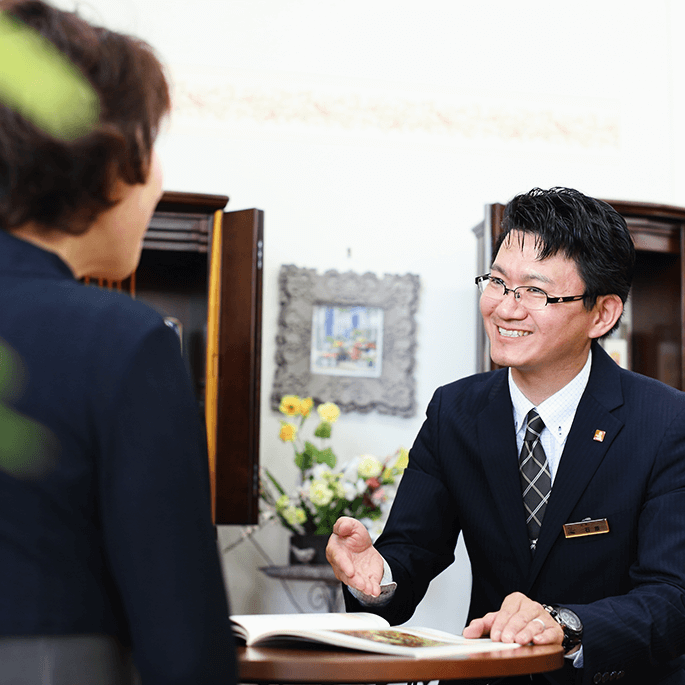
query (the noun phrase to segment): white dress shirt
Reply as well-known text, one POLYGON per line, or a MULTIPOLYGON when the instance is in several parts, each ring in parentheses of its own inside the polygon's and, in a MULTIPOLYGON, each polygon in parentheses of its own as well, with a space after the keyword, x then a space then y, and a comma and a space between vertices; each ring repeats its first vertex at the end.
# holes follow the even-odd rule
MULTIPOLYGON (((537 406, 537 410, 545 425, 540 437, 541 442, 549 464, 551 479, 553 484, 565 443, 571 428, 579 402, 589 379, 592 357, 591 351, 583 368, 568 384, 537 406)), ((513 407, 517 446, 517 454, 520 454, 526 430, 526 416, 535 405, 525 397, 513 380, 510 368, 508 374, 509 388, 513 407)))

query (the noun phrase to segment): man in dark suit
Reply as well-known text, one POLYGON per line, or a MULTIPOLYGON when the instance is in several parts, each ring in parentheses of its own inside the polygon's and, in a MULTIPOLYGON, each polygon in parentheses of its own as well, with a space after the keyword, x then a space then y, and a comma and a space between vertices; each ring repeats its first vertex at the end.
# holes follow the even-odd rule
POLYGON ((473 582, 466 637, 490 636, 495 641, 525 644, 562 644, 567 656, 564 669, 544 675, 504 679, 508 682, 595 683, 618 680, 630 685, 685 684, 685 394, 649 378, 619 368, 596 341, 617 327, 631 283, 635 254, 625 222, 610 206, 570 189, 557 188, 518 196, 509 203, 490 273, 476 278, 481 294, 480 306, 495 363, 506 368, 466 378, 436 390, 415 443, 388 522, 374 548, 362 525, 350 518, 340 519, 327 547, 328 559, 346 587, 347 609, 376 611, 397 624, 409 619, 433 578, 451 563, 459 534, 463 533, 472 568, 473 582))

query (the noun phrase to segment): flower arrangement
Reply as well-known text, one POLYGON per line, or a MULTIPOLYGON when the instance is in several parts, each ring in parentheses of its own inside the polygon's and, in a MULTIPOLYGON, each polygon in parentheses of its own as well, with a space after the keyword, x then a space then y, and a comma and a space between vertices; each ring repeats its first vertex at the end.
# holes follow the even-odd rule
POLYGON ((331 535, 336 520, 341 516, 350 516, 364 522, 374 538, 378 535, 387 516, 400 479, 408 461, 408 451, 402 448, 392 455, 382 460, 367 454, 359 456, 339 467, 336 456, 328 443, 331 437, 332 426, 340 416, 340 408, 332 402, 321 403, 316 409, 319 419, 312 437, 319 439, 319 446, 303 438, 303 426, 313 412, 314 404, 312 398, 301 398, 295 395, 287 395, 282 398, 279 409, 290 420, 281 420, 280 440, 293 445, 295 463, 300 473, 300 485, 295 495, 290 496, 270 472, 264 468, 261 486, 261 497, 268 517, 277 517, 282 525, 295 534, 331 535))

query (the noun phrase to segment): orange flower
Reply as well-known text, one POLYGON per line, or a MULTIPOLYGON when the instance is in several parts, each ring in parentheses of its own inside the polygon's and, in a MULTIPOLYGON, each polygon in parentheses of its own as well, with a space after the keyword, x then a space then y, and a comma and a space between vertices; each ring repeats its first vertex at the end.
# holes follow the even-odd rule
POLYGON ((279 437, 283 442, 292 442, 295 440, 297 433, 297 426, 291 423, 285 421, 281 421, 281 427, 279 437))
POLYGON ((313 399, 310 397, 300 400, 299 413, 306 419, 309 415, 313 406, 313 399))
POLYGON ((300 409, 301 401, 299 396, 293 395, 287 395, 282 398, 279 409, 282 413, 288 416, 294 416, 300 413, 300 409))

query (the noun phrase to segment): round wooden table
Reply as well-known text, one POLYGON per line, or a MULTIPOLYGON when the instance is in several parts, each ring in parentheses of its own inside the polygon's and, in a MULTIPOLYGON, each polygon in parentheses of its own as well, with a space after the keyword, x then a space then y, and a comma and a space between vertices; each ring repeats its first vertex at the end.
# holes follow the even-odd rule
POLYGON ((260 684, 273 683, 391 683, 500 677, 546 672, 560 669, 563 665, 563 649, 559 646, 526 646, 498 651, 469 654, 445 659, 441 658, 422 659, 380 655, 362 652, 343 650, 333 650, 305 646, 294 649, 268 647, 238 647, 239 682, 260 684))

